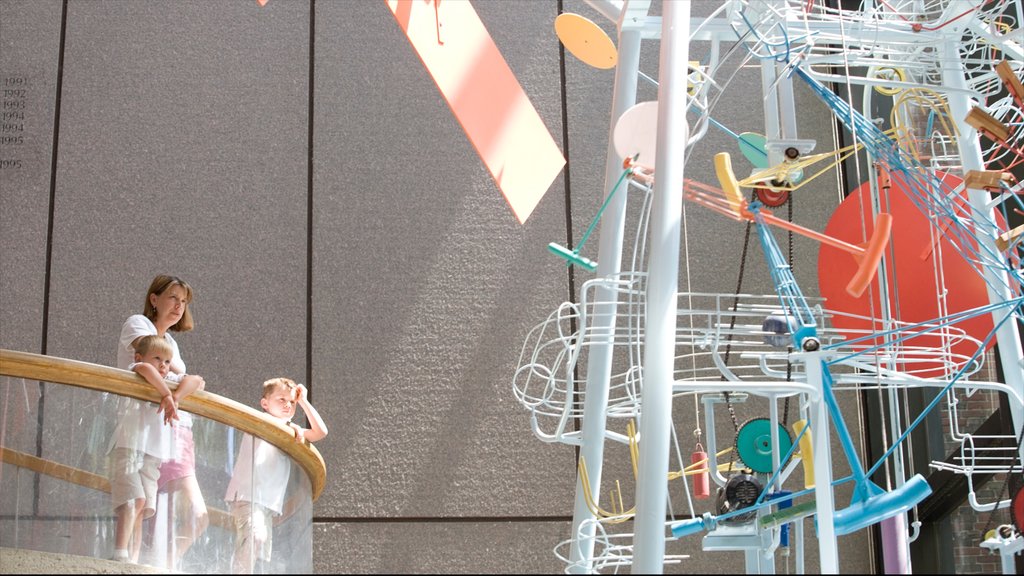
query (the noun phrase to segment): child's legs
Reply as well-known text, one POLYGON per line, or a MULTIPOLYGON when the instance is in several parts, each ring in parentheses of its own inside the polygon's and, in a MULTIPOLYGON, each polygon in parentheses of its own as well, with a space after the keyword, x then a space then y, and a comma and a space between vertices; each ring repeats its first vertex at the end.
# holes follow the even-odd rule
POLYGON ((252 528, 252 504, 244 501, 237 501, 230 504, 230 511, 235 523, 235 547, 232 562, 232 572, 236 574, 252 574, 255 560, 253 556, 254 546, 252 528))
POLYGON ((270 557, 272 541, 272 528, 270 512, 261 506, 242 501, 236 501, 231 504, 231 513, 235 520, 236 534, 235 551, 233 561, 233 573, 251 574, 257 559, 269 561, 270 557))
POLYGON ((143 470, 145 463, 145 454, 130 448, 116 447, 111 454, 110 469, 111 497, 116 519, 115 550, 127 550, 136 531, 136 525, 142 526, 137 520, 141 520, 147 499, 143 470))
POLYGON ((140 501, 136 500, 137 504, 130 556, 133 562, 137 563, 142 543, 142 536, 143 520, 151 517, 155 514, 156 504, 157 481, 159 474, 159 460, 147 454, 144 454, 142 464, 138 474, 144 497, 141 501, 141 506, 137 505, 140 501))
POLYGON ((208 524, 208 514, 204 499, 195 476, 194 440, 191 426, 180 425, 175 427, 177 453, 174 460, 165 463, 160 467, 159 490, 168 494, 173 500, 173 511, 175 518, 175 547, 178 560, 182 557, 195 540, 204 532, 208 524))
POLYGON ((115 542, 114 546, 115 550, 122 550, 127 551, 132 542, 132 537, 135 531, 136 519, 141 517, 140 511, 144 503, 144 499, 140 499, 123 504, 115 509, 116 522, 115 533, 115 542))
POLYGON ((173 499, 173 506, 175 517, 175 542, 176 558, 180 560, 196 540, 201 536, 208 526, 209 520, 207 508, 195 476, 188 476, 176 480, 168 484, 168 493, 173 499))
POLYGON ((130 546, 129 557, 134 564, 138 562, 142 541, 142 532, 143 522, 145 515, 140 509, 134 516, 134 520, 132 529, 130 546))

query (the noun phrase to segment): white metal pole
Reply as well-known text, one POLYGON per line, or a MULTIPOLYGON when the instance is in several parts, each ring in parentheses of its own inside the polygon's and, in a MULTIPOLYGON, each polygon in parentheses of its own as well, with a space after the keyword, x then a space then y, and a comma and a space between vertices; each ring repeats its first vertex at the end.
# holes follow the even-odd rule
POLYGON ((805 574, 804 553, 804 520, 800 519, 792 524, 792 528, 790 536, 790 543, 791 549, 795 554, 795 574, 805 574))
POLYGON ((640 454, 635 524, 633 573, 659 574, 663 572, 666 523, 667 487, 677 305, 683 177, 684 173, 683 157, 687 135, 686 112, 690 0, 664 2, 659 64, 658 123, 656 162, 657 176, 651 213, 649 272, 647 292, 646 335, 643 364, 643 386, 641 399, 640 454))
MULTIPOLYGON (((774 61, 764 59, 761 63, 761 85, 763 97, 763 108, 766 140, 770 141, 781 138, 781 114, 778 97, 775 91, 778 70, 774 61)), ((776 148, 770 146, 766 151, 768 158, 768 164, 774 166, 782 161, 782 156, 776 148)))
POLYGON ((830 432, 830 419, 823 389, 824 383, 820 353, 808 353, 800 355, 805 362, 807 382, 823 392, 810 400, 811 426, 813 453, 816 509, 817 536, 819 545, 820 574, 838 574, 839 570, 838 562, 837 541, 834 524, 834 497, 832 487, 832 472, 830 432))
MULTIPOLYGON (((606 287, 596 288, 594 312, 590 322, 592 337, 587 364, 585 396, 579 456, 586 464, 590 494, 594 501, 599 502, 603 463, 604 443, 607 420, 606 416, 613 356, 612 341, 616 323, 616 292, 606 287)), ((617 157, 611 136, 617 121, 636 101, 641 38, 639 28, 620 30, 618 48, 618 62, 613 93, 604 189, 607 194, 616 194, 605 208, 600 226, 600 241, 596 277, 605 278, 616 275, 621 271, 621 259, 625 216, 626 190, 609 190, 617 182, 622 169, 623 159, 617 157)), ((589 573, 593 557, 595 526, 591 521, 594 517, 586 500, 582 477, 578 475, 574 510, 569 572, 574 573, 589 573)), ((618 187, 627 188, 630 183, 623 181, 618 187)))
MULTIPOLYGON (((797 120, 793 81, 792 77, 784 74, 779 80, 775 88, 779 104, 781 127, 781 135, 782 139, 790 140, 798 138, 797 120)), ((777 62, 772 62, 777 68, 782 65, 777 62)))

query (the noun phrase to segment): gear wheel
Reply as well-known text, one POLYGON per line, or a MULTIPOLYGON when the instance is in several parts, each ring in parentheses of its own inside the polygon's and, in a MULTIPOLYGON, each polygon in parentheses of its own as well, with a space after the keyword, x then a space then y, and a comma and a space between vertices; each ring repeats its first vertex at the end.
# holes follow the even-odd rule
POLYGON ((783 206, 789 200, 790 192, 787 190, 783 190, 767 187, 756 187, 754 190, 759 201, 764 205, 775 208, 783 206))
MULTIPOLYGON (((767 418, 754 418, 741 425, 736 433, 735 446, 737 454, 747 468, 760 473, 771 473, 774 469, 772 459, 771 428, 771 421, 767 418)), ((780 424, 777 425, 779 443, 780 459, 787 454, 792 446, 792 440, 786 428, 780 424)), ((786 461, 780 461, 780 465, 785 465, 786 461)))

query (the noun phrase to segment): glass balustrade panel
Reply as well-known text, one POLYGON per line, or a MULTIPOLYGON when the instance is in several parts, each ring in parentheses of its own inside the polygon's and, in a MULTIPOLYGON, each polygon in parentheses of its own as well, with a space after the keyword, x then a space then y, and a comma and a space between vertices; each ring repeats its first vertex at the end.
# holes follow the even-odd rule
POLYGON ((308 573, 312 571, 312 489, 307 473, 280 449, 258 438, 245 441, 246 433, 210 419, 183 412, 174 426, 163 425, 155 404, 82 388, 0 376, 0 445, 3 457, 0 467, 0 547, 114 559, 121 529, 127 532, 127 554, 140 564, 189 573, 308 573), (139 527, 131 523, 122 501, 134 502, 135 484, 157 486, 139 527))

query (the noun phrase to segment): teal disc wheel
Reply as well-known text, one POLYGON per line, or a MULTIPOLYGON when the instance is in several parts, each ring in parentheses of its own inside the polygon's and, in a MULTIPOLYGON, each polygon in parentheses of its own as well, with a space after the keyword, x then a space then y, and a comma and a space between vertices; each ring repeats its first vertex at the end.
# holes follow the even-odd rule
MULTIPOLYGON (((735 447, 739 457, 747 468, 760 473, 771 473, 774 469, 773 464, 771 432, 771 421, 767 418, 755 418, 746 422, 739 428, 736 438, 735 447)), ((783 459, 788 453, 792 445, 792 440, 784 426, 777 424, 778 434, 780 466, 787 464, 783 459)))

